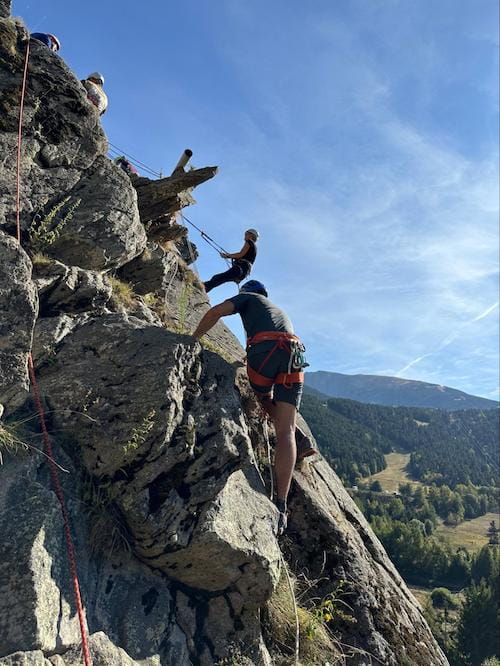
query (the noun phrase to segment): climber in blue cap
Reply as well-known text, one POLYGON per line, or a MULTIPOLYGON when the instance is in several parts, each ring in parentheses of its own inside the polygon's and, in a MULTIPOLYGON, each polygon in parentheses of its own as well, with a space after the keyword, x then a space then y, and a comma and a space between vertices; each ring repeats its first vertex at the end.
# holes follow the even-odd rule
POLYGON ((30 38, 41 42, 47 46, 51 51, 58 52, 60 49, 60 42, 56 36, 52 34, 48 33, 40 33, 36 32, 30 34, 30 38))
POLYGON ((260 403, 274 423, 277 442, 275 457, 275 469, 277 492, 276 504, 279 514, 277 533, 282 534, 287 526, 286 503, 296 459, 300 460, 315 453, 310 440, 296 425, 296 416, 301 400, 304 379, 303 368, 307 366, 303 354, 305 349, 299 338, 294 333, 293 326, 286 313, 270 301, 265 286, 257 280, 250 280, 241 287, 239 294, 213 307, 205 313, 193 334, 197 341, 214 326, 221 317, 236 313, 240 314, 247 336, 247 371, 251 386, 260 403))

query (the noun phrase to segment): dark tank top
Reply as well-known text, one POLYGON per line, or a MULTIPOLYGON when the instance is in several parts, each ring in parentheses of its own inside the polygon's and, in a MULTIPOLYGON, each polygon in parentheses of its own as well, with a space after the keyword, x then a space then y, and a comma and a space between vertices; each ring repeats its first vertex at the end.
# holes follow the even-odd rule
POLYGON ((257 252, 255 243, 251 240, 250 240, 245 241, 249 244, 249 248, 246 253, 241 259, 246 261, 253 265, 255 261, 257 252))

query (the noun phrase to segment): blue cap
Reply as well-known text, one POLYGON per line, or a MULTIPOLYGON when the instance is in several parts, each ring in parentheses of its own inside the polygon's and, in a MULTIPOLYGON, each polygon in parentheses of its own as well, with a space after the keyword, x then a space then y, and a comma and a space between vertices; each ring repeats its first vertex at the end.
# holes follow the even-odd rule
POLYGON ((266 297, 268 296, 268 294, 264 284, 256 280, 250 280, 243 284, 240 288, 240 292, 248 292, 260 294, 266 297))

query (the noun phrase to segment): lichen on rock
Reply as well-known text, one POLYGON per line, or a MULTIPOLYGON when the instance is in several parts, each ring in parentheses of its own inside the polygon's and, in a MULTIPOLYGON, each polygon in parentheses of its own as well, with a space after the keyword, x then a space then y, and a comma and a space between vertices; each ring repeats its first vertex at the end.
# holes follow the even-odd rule
POLYGON ((0 229, 0 404, 9 412, 21 405, 25 401, 28 389, 27 357, 32 345, 32 336, 38 309, 38 300, 35 286, 31 279, 32 267, 29 258, 14 238, 5 234, 0 229))

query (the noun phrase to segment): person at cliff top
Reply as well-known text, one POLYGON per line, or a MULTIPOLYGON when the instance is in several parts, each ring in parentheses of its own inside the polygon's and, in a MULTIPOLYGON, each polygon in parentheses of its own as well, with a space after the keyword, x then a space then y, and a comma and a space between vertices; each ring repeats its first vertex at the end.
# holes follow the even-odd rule
POLYGON ((60 42, 57 37, 52 34, 46 33, 31 33, 30 38, 41 42, 47 46, 51 51, 58 52, 60 49, 60 42))
POLYGON ((87 93, 87 97, 92 104, 98 109, 100 115, 104 114, 108 106, 108 99, 103 89, 104 79, 103 75, 98 72, 90 73, 87 78, 81 82, 85 88, 87 93))
POLYGON ((214 275, 211 279, 204 283, 205 289, 207 293, 214 288, 219 286, 227 282, 235 282, 238 284, 249 275, 256 258, 257 252, 256 242, 259 236, 257 229, 249 228, 244 235, 244 244, 240 252, 234 253, 227 253, 221 252, 219 256, 232 260, 232 265, 230 269, 222 273, 214 275))
POLYGON ((273 421, 276 433, 275 471, 277 491, 276 505, 279 512, 277 534, 282 535, 287 526, 286 503, 295 462, 316 453, 309 438, 296 426, 296 416, 301 400, 304 379, 303 368, 307 366, 303 355, 305 348, 294 332, 292 324, 286 313, 270 301, 265 286, 256 280, 250 280, 241 287, 239 294, 213 307, 205 313, 193 334, 197 341, 214 326, 221 317, 238 313, 241 317, 247 337, 247 371, 251 386, 263 408, 273 421))
POLYGON ((127 160, 125 156, 119 156, 114 159, 114 163, 127 173, 129 175, 138 175, 138 171, 132 164, 129 160, 127 160))

